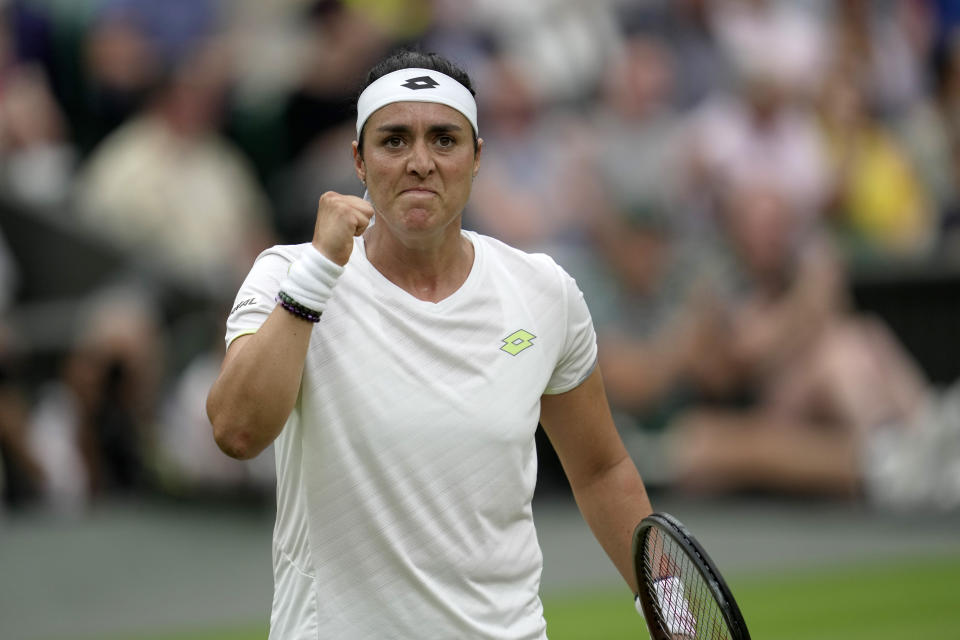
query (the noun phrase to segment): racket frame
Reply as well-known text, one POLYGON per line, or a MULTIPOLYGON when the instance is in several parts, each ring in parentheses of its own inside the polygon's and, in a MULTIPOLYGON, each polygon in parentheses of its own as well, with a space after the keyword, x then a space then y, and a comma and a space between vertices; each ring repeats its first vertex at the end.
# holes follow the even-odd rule
POLYGON ((633 533, 632 548, 635 575, 638 587, 640 601, 652 640, 674 640, 669 632, 664 630, 664 619, 659 605, 652 596, 652 586, 645 578, 644 563, 645 540, 649 529, 656 529, 678 543, 706 584, 724 618, 733 640, 750 640, 750 636, 741 612, 728 586, 714 563, 702 546, 683 524, 676 518, 666 512, 657 512, 646 517, 638 524, 633 533))

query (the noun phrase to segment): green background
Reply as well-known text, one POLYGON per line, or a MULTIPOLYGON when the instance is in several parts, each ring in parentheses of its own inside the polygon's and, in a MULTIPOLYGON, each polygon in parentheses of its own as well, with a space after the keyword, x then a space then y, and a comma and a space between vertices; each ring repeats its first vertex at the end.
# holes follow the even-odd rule
MULTIPOLYGON (((775 575, 734 577, 730 581, 753 638, 772 640, 808 640, 833 638, 875 640, 914 638, 960 638, 960 560, 959 556, 900 558, 888 563, 840 567, 814 571, 799 570, 775 575)), ((645 637, 640 621, 624 591, 604 589, 578 593, 558 594, 544 599, 550 640, 615 640, 645 637)), ((268 632, 264 624, 243 627, 142 636, 135 640, 263 640, 268 632)))

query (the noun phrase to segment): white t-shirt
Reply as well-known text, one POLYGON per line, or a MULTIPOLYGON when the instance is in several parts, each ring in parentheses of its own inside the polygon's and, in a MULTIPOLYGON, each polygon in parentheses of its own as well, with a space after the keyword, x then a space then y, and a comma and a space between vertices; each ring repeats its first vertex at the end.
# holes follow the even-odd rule
MULTIPOLYGON (((310 340, 299 398, 275 445, 278 480, 278 506, 273 547, 275 588, 270 639, 431 638, 542 639, 546 637, 539 592, 542 558, 530 510, 537 468, 534 434, 539 419, 541 394, 563 393, 582 383, 596 364, 596 339, 589 312, 574 281, 548 256, 526 254, 488 237, 465 231, 476 252, 469 278, 455 293, 438 303, 420 301, 389 281, 368 262, 360 237, 310 340)), ((280 282, 305 245, 273 247, 260 255, 242 287, 227 322, 227 342, 257 329, 273 309, 280 282)))

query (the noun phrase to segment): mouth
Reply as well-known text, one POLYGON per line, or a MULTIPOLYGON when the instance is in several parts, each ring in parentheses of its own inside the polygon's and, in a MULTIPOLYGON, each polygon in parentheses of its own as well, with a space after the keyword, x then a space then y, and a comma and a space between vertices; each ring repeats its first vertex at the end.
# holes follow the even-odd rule
POLYGON ((434 190, 423 187, 413 187, 401 191, 401 194, 420 195, 430 196, 431 195, 436 195, 436 192, 434 190))

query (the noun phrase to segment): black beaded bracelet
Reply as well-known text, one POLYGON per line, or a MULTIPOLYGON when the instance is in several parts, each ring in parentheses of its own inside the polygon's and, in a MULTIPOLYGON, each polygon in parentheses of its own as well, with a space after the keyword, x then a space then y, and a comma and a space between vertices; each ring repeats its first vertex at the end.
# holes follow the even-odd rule
POLYGON ((306 307, 299 303, 286 293, 280 290, 277 297, 277 302, 288 312, 304 320, 314 323, 319 322, 323 312, 313 310, 306 307))

